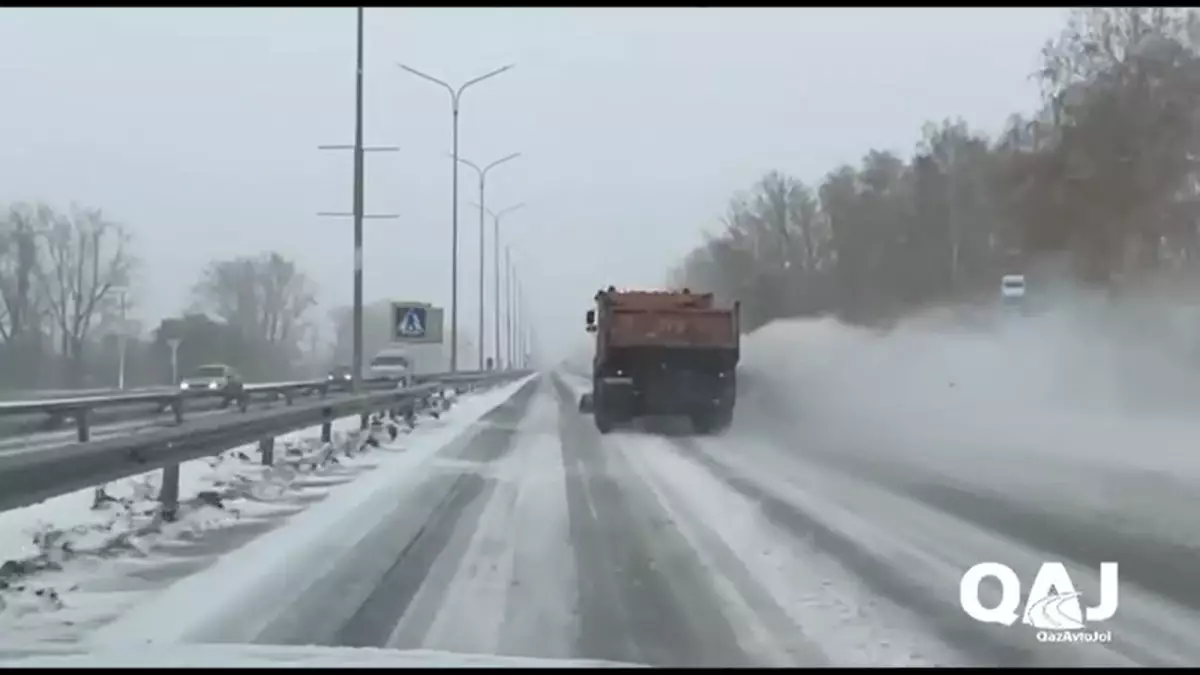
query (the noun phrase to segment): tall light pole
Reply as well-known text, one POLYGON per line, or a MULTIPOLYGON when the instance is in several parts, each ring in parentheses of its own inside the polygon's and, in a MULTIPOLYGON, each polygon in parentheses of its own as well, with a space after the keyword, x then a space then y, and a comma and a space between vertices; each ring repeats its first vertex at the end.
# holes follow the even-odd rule
POLYGON ((116 289, 119 299, 120 323, 118 337, 119 362, 118 367, 118 390, 125 390, 126 359, 128 326, 127 307, 128 288, 121 287, 116 289))
POLYGON ((516 347, 517 339, 517 334, 519 330, 520 312, 517 300, 518 265, 515 261, 511 266, 510 297, 510 314, 512 325, 510 336, 510 363, 517 368, 517 351, 516 347))
POLYGON ((363 35, 364 9, 360 6, 357 10, 357 21, 355 127, 354 146, 319 146, 319 149, 352 149, 354 153, 353 208, 351 213, 322 212, 317 215, 339 217, 352 216, 354 224, 353 339, 353 355, 351 389, 355 392, 359 391, 362 374, 363 348, 362 316, 363 312, 363 229, 362 222, 364 218, 398 218, 395 214, 364 216, 364 166, 363 157, 365 151, 395 151, 399 148, 363 148, 363 35))
POLYGON ((518 265, 514 262, 512 273, 512 316, 513 326, 511 350, 512 354, 511 361, 516 365, 513 367, 519 367, 519 343, 520 323, 523 318, 523 312, 520 306, 518 294, 519 282, 518 265))
POLYGON ((506 307, 505 314, 505 320, 506 324, 505 329, 505 341, 506 361, 508 369, 514 369, 512 330, 512 268, 510 247, 506 244, 505 249, 505 303, 506 307))
POLYGON ((516 336, 517 340, 516 348, 519 367, 524 368, 525 364, 524 351, 524 335, 525 307, 523 303, 523 295, 520 277, 516 277, 515 282, 515 307, 517 311, 516 325, 516 336))
POLYGON ((480 244, 479 261, 479 302, 478 315, 480 336, 479 341, 479 369, 484 370, 485 341, 483 337, 486 329, 485 324, 485 305, 484 301, 485 289, 485 251, 486 247, 485 226, 485 212, 487 211, 485 197, 486 178, 488 171, 499 165, 517 158, 521 153, 517 152, 501 158, 481 168, 471 161, 457 157, 457 161, 469 166, 477 172, 479 180, 479 240, 480 244))
POLYGON ((492 214, 494 227, 493 240, 493 246, 494 258, 493 262, 494 276, 494 319, 495 351, 497 363, 501 362, 501 344, 500 340, 501 330, 500 276, 500 263, 499 254, 500 240, 499 236, 500 230, 500 223, 504 215, 525 207, 522 201, 492 214))
POLYGON ((502 306, 500 300, 500 240, 499 236, 500 222, 504 215, 524 207, 524 201, 495 212, 479 203, 474 204, 481 212, 485 211, 493 218, 493 267, 494 277, 493 281, 494 355, 497 367, 503 362, 501 350, 501 318, 502 306))
POLYGON ((396 64, 402 69, 412 74, 441 86, 449 92, 451 99, 452 125, 452 203, 451 310, 451 351, 450 368, 451 372, 457 371, 458 329, 458 304, 457 300, 458 266, 458 126, 461 94, 470 86, 514 68, 515 64, 507 65, 467 81, 456 88, 439 79, 403 64, 396 64))

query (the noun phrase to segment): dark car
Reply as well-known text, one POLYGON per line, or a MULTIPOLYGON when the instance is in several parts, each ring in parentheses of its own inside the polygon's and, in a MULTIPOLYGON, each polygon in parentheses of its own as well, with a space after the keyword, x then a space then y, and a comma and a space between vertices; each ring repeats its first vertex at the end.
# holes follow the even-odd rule
POLYGON ((349 383, 353 379, 352 376, 353 371, 351 367, 338 365, 330 369, 325 380, 332 383, 339 382, 349 383))

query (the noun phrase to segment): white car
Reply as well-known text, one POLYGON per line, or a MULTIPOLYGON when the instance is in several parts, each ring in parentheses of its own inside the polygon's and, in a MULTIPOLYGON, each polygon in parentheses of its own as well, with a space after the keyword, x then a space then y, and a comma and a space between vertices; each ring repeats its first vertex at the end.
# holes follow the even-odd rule
POLYGON ((411 386, 413 379, 413 362, 406 349, 389 348, 380 351, 371 361, 368 368, 368 377, 381 379, 394 380, 405 386, 411 386))
POLYGON ((1026 283, 1025 276, 1021 274, 1010 274, 1003 276, 1001 283, 1001 298, 1003 302, 1008 303, 1018 304, 1025 298, 1026 290, 1026 283))

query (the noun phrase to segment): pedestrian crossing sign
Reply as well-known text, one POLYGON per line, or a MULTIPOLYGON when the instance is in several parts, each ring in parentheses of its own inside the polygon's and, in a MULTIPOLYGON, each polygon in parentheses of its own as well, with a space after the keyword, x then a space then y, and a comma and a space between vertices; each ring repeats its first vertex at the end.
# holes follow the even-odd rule
POLYGON ((391 342, 418 344, 441 344, 443 339, 443 310, 429 303, 419 302, 403 302, 393 301, 392 305, 391 322, 391 342))
POLYGON ((397 328, 397 332, 400 336, 410 338, 417 338, 424 337, 426 320, 425 312, 425 308, 421 307, 409 307, 403 315, 400 324, 397 328))

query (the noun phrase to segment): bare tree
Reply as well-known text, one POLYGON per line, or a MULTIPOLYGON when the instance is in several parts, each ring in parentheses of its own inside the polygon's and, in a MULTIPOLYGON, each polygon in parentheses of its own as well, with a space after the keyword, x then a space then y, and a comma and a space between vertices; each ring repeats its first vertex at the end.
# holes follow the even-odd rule
POLYGON ((115 309, 116 301, 112 288, 129 284, 134 267, 134 260, 129 250, 130 236, 123 226, 107 219, 96 209, 73 207, 70 217, 57 214, 47 206, 38 208, 38 217, 45 226, 43 261, 38 270, 38 279, 51 317, 58 330, 62 353, 71 365, 70 378, 77 383, 83 377, 85 361, 84 347, 95 319, 103 313, 115 309))
POLYGON ((4 219, 0 221, 0 304, 0 339, 6 342, 19 342, 31 328, 36 330, 41 309, 36 283, 39 270, 39 249, 45 223, 39 216, 39 211, 27 205, 13 205, 4 219))

